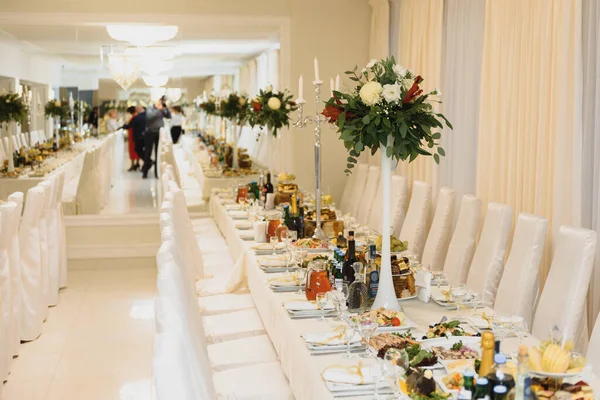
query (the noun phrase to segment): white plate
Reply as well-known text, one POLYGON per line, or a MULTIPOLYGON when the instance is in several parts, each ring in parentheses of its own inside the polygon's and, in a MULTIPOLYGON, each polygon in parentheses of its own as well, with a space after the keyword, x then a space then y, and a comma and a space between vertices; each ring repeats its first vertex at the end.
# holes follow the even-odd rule
POLYGON ((480 343, 482 337, 472 336, 452 336, 447 338, 443 338, 421 339, 424 335, 424 334, 419 335, 415 333, 413 335, 416 339, 419 342, 425 347, 429 348, 432 346, 437 346, 452 345, 460 341, 461 341, 466 345, 480 343))
POLYGON ((390 326, 378 327, 377 331, 375 331, 379 333, 386 332, 398 332, 408 330, 417 327, 416 323, 410 320, 406 319, 404 325, 398 326, 390 326))
POLYGON ((474 369, 474 359, 464 359, 462 360, 440 360, 439 362, 443 367, 446 371, 449 374, 457 372, 462 373, 467 369, 474 369), (454 366, 452 365, 458 362, 458 365, 454 366))
POLYGON ((581 372, 569 373, 557 373, 543 372, 531 371, 531 374, 542 377, 545 377, 559 379, 570 378, 575 377, 581 375, 581 372))
POLYGON ((403 298, 399 298, 396 300, 401 301, 405 301, 414 299, 418 297, 416 294, 415 295, 403 298))
POLYGON ((446 393, 451 394, 458 394, 459 391, 457 390, 452 390, 447 387, 443 381, 443 377, 436 376, 438 377, 434 377, 434 379, 436 382, 439 388, 446 393))

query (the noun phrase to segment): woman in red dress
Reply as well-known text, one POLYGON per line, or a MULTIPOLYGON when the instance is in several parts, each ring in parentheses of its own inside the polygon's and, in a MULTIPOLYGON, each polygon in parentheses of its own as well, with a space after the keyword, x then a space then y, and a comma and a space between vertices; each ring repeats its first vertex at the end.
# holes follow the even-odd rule
POLYGON ((128 171, 137 171, 140 167, 140 157, 135 149, 136 147, 133 129, 132 125, 132 121, 137 114, 136 107, 132 106, 127 109, 127 111, 131 116, 127 125, 125 125, 128 131, 128 147, 129 157, 131 161, 131 165, 128 171))

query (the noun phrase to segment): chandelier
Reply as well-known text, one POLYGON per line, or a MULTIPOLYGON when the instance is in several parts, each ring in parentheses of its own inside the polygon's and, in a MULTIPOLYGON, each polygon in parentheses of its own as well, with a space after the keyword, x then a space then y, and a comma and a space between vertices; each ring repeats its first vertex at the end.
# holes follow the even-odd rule
POLYGON ((109 63, 108 61, 109 70, 113 79, 125 90, 126 90, 134 84, 140 76, 140 70, 139 63, 133 58, 121 55, 116 55, 109 55, 109 63))
POLYGON ((106 28, 109 35, 112 38, 119 41, 125 41, 137 46, 145 47, 146 46, 150 46, 158 42, 170 40, 174 38, 178 31, 178 26, 163 26, 141 25, 107 25, 106 28))
POLYGON ((161 87, 166 85, 168 81, 168 76, 165 76, 155 75, 153 76, 144 76, 143 79, 146 85, 147 85, 151 87, 161 87))
POLYGON ((147 58, 143 58, 140 63, 141 70, 151 76, 156 76, 173 69, 174 65, 174 61, 160 61, 155 59, 147 58))

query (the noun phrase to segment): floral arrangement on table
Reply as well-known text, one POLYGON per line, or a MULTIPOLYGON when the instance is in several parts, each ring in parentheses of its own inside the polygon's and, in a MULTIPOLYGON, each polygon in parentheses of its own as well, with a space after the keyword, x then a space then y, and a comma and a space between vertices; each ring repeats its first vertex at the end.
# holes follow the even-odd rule
POLYGON ((423 78, 397 64, 394 57, 383 60, 372 60, 360 72, 357 67, 345 73, 357 84, 353 91, 346 93, 334 90, 333 95, 327 102, 323 114, 329 122, 337 126, 340 137, 349 153, 346 173, 350 173, 364 149, 368 147, 373 155, 384 145, 386 151, 386 155, 397 161, 413 161, 420 155, 433 157, 436 163, 440 162, 440 157, 445 155, 443 148, 439 146, 438 141, 441 137, 440 132, 434 130, 443 128, 442 121, 452 130, 452 126, 443 114, 436 112, 431 102, 441 102, 430 97, 441 95, 437 89, 425 94, 419 85, 423 82, 423 78), (388 145, 388 139, 391 135, 392 141, 388 145))
POLYGON ((68 114, 68 105, 63 102, 59 100, 53 99, 55 100, 49 100, 46 104, 44 108, 45 116, 51 118, 58 117, 62 119, 66 118, 68 114))
POLYGON ((74 116, 77 121, 78 119, 80 110, 81 110, 83 118, 86 119, 91 113, 91 106, 86 102, 81 100, 77 100, 75 101, 74 110, 74 116))
POLYGON ((22 96, 16 93, 8 93, 4 94, 0 94, 0 123, 16 122, 20 124, 27 116, 27 107, 24 100, 22 96))
POLYGON ((211 95, 206 101, 200 103, 199 105, 200 109, 204 111, 209 115, 217 115, 216 108, 216 101, 215 97, 211 95))
POLYGON ((260 90, 258 95, 252 102, 252 112, 248 121, 252 127, 257 126, 269 128, 272 132, 274 137, 277 137, 278 130, 285 126, 289 128, 290 117, 290 113, 297 110, 297 104, 292 100, 293 96, 287 90, 282 92, 275 91, 270 84, 264 90, 260 90))
POLYGON ((241 97, 237 93, 233 92, 224 98, 220 102, 220 108, 218 114, 223 118, 228 119, 232 121, 237 121, 239 112, 242 106, 246 104, 246 99, 241 97))

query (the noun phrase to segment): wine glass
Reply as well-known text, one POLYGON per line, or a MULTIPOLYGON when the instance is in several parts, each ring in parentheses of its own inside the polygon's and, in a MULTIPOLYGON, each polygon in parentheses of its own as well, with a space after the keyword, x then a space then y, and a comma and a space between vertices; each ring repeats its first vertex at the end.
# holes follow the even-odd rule
POLYGON ((316 298, 316 304, 318 309, 321 310, 321 322, 325 322, 325 307, 327 303, 327 293, 325 292, 320 292, 322 293, 317 293, 316 298))
POLYGON ((294 260, 293 251, 290 247, 286 246, 284 251, 285 263, 286 268, 285 275, 289 275, 291 273, 290 272, 289 268, 293 261, 294 260))
POLYGON ((277 236, 271 236, 269 240, 273 251, 273 256, 276 256, 276 251, 279 241, 277 236))
POLYGON ((493 317, 491 323, 494 334, 498 340, 503 340, 508 334, 511 330, 513 325, 513 317, 509 315, 500 313, 495 313, 493 317))
POLYGON ((299 268, 294 272, 294 276, 297 283, 298 281, 299 290, 295 293, 298 295, 302 295, 303 293, 302 286, 306 278, 307 272, 305 268, 299 268))
POLYGON ((356 333, 356 331, 355 327, 350 324, 346 325, 343 331, 343 338, 345 343, 347 347, 346 349, 346 353, 344 354, 343 358, 347 359, 351 359, 354 358, 350 351, 351 344, 354 337, 356 333))
POLYGON ((370 337, 375 333, 378 328, 378 323, 372 319, 367 317, 362 317, 357 322, 357 327, 362 338, 366 345, 365 352, 360 356, 363 358, 368 358, 370 355, 369 347, 370 337))
POLYGON ((387 375, 393 379, 394 398, 399 398, 400 394, 398 381, 405 373, 409 366, 409 358, 407 353, 404 349, 390 348, 387 351, 384 357, 384 369, 387 375))
POLYGON ((305 261, 308 256, 308 249, 300 247, 297 247, 296 250, 296 254, 300 268, 301 266, 302 268, 305 261))
POLYGON ((457 315, 456 319, 459 321, 462 321, 461 308, 463 307, 463 303, 468 294, 468 290, 465 284, 461 283, 456 284, 452 285, 451 290, 452 299, 456 303, 457 309, 457 315))
POLYGON ((345 307, 349 292, 349 287, 347 283, 344 282, 340 284, 337 284, 335 290, 331 291, 333 300, 337 315, 336 320, 341 321, 342 320, 341 316, 343 311, 345 307))
POLYGON ((529 335, 529 328, 523 317, 519 316, 513 316, 513 329, 515 334, 518 338, 519 340, 519 344, 522 344, 523 340, 529 335))
POLYGON ((384 378, 383 362, 377 357, 374 363, 370 364, 369 371, 374 383, 374 399, 378 400, 380 399, 379 392, 379 387, 384 378))

